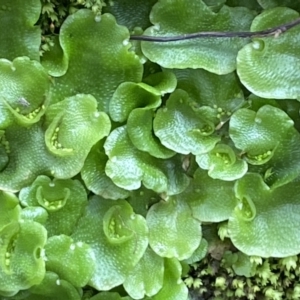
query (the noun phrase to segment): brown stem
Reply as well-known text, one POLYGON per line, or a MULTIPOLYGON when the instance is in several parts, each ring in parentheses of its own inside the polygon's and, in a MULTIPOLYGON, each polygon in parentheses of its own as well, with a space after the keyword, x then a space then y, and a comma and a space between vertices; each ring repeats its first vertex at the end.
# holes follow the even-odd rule
POLYGON ((229 38, 238 37, 242 38, 261 37, 267 37, 272 36, 277 37, 281 34, 294 27, 300 24, 300 18, 285 24, 280 25, 276 27, 265 30, 250 32, 219 32, 200 32, 175 36, 165 37, 160 37, 140 35, 132 35, 129 39, 134 40, 156 42, 166 42, 186 40, 198 38, 226 38, 231 37, 229 38))

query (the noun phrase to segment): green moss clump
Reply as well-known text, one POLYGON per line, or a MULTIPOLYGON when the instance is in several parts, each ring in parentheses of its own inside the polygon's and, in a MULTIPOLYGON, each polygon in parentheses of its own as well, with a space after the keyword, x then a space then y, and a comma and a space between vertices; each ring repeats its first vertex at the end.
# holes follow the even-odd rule
POLYGON ((272 258, 250 257, 233 248, 230 250, 226 250, 221 259, 213 258, 214 254, 209 254, 201 261, 192 265, 189 273, 184 280, 185 284, 190 288, 191 299, 197 299, 248 300, 252 300, 256 299, 260 300, 295 300, 300 298, 300 287, 299 283, 300 269, 300 256, 292 256, 285 258, 272 258))

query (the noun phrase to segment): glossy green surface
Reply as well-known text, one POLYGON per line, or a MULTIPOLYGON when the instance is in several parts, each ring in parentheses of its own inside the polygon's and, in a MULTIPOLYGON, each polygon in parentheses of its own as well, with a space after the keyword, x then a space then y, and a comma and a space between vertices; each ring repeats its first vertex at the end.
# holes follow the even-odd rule
POLYGON ((260 31, 292 21, 299 17, 300 6, 297 1, 261 0, 254 1, 236 0, 142 0, 0 1, 0 299, 31 300, 69 299, 74 300, 188 300, 188 286, 199 290, 199 296, 204 297, 206 285, 215 289, 209 297, 235 299, 245 297, 252 299, 294 300, 300 298, 300 289, 292 276, 300 276, 297 260, 300 250, 299 226, 300 130, 299 26, 267 37, 241 38, 199 38, 168 43, 130 40, 130 34, 168 37, 206 31, 260 31), (278 266, 273 270, 261 257, 273 259, 280 258, 278 266), (266 283, 271 282, 273 287, 277 280, 283 283, 288 292, 270 288, 266 283), (254 275, 261 295, 257 296, 250 284, 254 275), (231 274, 230 281, 217 274, 222 268, 231 274), (246 284, 236 283, 234 276, 247 277, 246 284), (208 267, 197 273, 197 267, 203 264, 208 267))

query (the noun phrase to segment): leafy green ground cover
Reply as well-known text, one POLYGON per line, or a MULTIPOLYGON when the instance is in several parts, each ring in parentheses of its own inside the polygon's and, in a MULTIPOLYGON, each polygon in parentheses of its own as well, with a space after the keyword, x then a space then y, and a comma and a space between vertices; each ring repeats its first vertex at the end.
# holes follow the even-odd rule
POLYGON ((212 38, 208 37, 166 42, 136 41, 131 36, 167 37, 206 31, 262 31, 299 19, 300 5, 298 1, 282 0, 245 1, 241 0, 63 0, 0 0, 0 299, 67 299, 116 300, 143 299, 166 300, 209 299, 300 299, 300 251, 300 176, 300 71, 300 25, 271 36, 212 38))

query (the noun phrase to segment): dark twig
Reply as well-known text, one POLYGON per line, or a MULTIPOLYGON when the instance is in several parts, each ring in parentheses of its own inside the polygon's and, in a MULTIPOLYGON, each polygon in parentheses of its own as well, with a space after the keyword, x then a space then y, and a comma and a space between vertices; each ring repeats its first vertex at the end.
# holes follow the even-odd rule
POLYGON ((265 30, 252 32, 242 32, 244 31, 238 32, 200 32, 188 34, 179 35, 179 36, 160 37, 140 35, 133 35, 129 38, 132 40, 148 41, 155 42, 164 42, 179 41, 200 38, 229 38, 238 37, 242 38, 263 37, 267 37, 272 36, 277 37, 281 34, 294 27, 300 24, 300 18, 288 23, 280 25, 276 27, 265 30))

